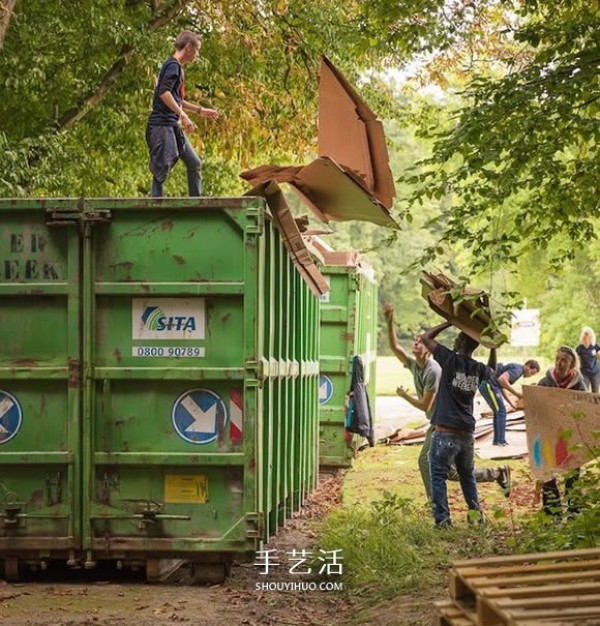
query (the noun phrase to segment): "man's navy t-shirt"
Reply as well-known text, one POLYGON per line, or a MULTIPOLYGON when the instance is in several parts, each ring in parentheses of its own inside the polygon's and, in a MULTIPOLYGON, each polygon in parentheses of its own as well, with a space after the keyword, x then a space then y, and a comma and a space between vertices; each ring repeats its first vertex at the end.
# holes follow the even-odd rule
POLYGON ((498 364, 496 368, 495 376, 493 376, 490 382, 493 386, 499 389, 500 385, 498 378, 504 373, 508 372, 508 380, 510 385, 514 384, 517 380, 523 376, 524 370, 523 365, 515 363, 510 363, 506 364, 498 364))
POLYGON ((184 79, 183 68, 174 57, 170 57, 163 65, 160 71, 154 93, 152 105, 152 111, 149 118, 149 125, 170 126, 177 126, 178 122, 178 116, 161 100, 159 96, 167 91, 171 93, 178 105, 181 106, 183 99, 183 85, 184 79))
POLYGON ((431 421, 433 425, 445 426, 473 432, 475 428, 475 419, 473 413, 473 402, 474 396, 482 380, 489 380, 494 373, 492 369, 481 363, 469 357, 454 352, 438 343, 433 353, 433 357, 440 365, 442 369, 442 374, 438 390, 433 416, 431 421))

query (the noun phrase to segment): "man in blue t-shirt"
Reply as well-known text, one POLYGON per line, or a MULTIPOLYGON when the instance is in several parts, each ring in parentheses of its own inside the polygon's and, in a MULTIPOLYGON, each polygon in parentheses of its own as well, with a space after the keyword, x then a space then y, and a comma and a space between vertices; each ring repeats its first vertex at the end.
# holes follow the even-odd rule
MULTIPOLYGON (((411 373, 413 377, 416 393, 416 397, 401 386, 397 388, 397 394, 416 408, 425 412, 426 417, 430 422, 433 415, 436 395, 441 377, 441 366, 432 358, 430 353, 422 343, 419 336, 415 337, 412 346, 412 356, 398 342, 395 324, 395 313, 393 305, 385 304, 384 311, 387 326, 390 349, 411 373)), ((504 494, 508 497, 511 489, 510 466, 505 465, 495 468, 475 468, 475 476, 476 482, 496 482, 501 487, 504 494)), ((431 501, 431 483, 429 461, 429 451, 434 428, 431 424, 426 432, 424 441, 418 460, 419 468, 428 500, 431 501)), ((391 435, 383 440, 386 444, 403 441, 412 436, 422 436, 422 431, 418 429, 408 433, 403 429, 398 429, 391 435)), ((452 466, 448 478, 451 482, 460 480, 456 471, 452 466)))
POLYGON ((198 55, 201 43, 199 37, 191 31, 181 31, 175 42, 175 53, 163 63, 155 87, 151 113, 148 120, 146 139, 150 153, 150 169, 153 175, 151 197, 163 197, 163 185, 170 171, 180 157, 184 163, 187 170, 189 196, 201 196, 201 173, 202 162, 184 132, 193 132, 197 128, 187 115, 186 110, 214 120, 218 117, 218 111, 190 103, 185 98, 184 66, 194 61, 198 55))
POLYGON ((498 364, 494 375, 490 380, 481 383, 479 390, 493 412, 493 445, 502 446, 508 445, 506 441, 506 409, 503 398, 514 408, 516 408, 507 392, 521 399, 523 394, 511 386, 522 377, 527 378, 536 374, 540 371, 540 365, 536 360, 530 359, 522 365, 516 363, 498 364))
POLYGON ((446 483, 451 466, 456 466, 464 498, 470 511, 476 511, 479 519, 483 520, 481 512, 474 473, 474 440, 475 418, 473 412, 474 396, 481 382, 489 379, 494 374, 495 360, 495 350, 491 351, 488 367, 474 360, 471 355, 479 344, 463 332, 458 335, 454 344, 454 351, 435 341, 436 336, 452 324, 446 322, 430 329, 421 335, 422 341, 443 369, 431 422, 434 428, 429 455, 434 519, 437 527, 451 526, 451 522, 446 483))

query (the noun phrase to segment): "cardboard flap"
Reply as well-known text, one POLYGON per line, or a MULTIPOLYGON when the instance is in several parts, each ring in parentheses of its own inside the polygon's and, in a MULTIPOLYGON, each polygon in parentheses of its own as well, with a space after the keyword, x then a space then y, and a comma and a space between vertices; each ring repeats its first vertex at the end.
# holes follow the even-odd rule
POLYGON ((360 220, 394 228, 399 227, 387 210, 364 186, 364 182, 328 157, 322 157, 303 167, 262 166, 242 173, 241 177, 255 185, 271 180, 280 183, 288 183, 306 206, 311 209, 320 220, 327 223, 331 220, 337 221, 360 220))
POLYGON ((330 289, 325 279, 315 264, 299 230, 295 219, 292 214, 278 185, 271 180, 258 185, 245 195, 260 196, 265 198, 276 226, 278 230, 294 264, 313 293, 318 296, 328 293, 330 289))
POLYGON ((391 208, 395 194, 394 180, 389 165, 389 158, 383 126, 376 116, 343 75, 326 57, 322 55, 319 89, 319 155, 329 157, 341 164, 344 168, 357 174, 361 177, 368 191, 374 195, 385 208, 391 208))
POLYGON ((289 184, 305 205, 323 222, 357 220, 368 221, 385 227, 400 228, 389 213, 395 194, 393 178, 389 166, 389 161, 383 125, 350 84, 328 59, 322 57, 319 93, 319 157, 306 166, 287 166, 265 165, 244 172, 239 175, 254 186, 271 181, 289 184))
POLYGON ((360 262, 360 253, 354 250, 338 251, 334 250, 329 244, 319 237, 314 236, 308 238, 310 244, 317 249, 325 265, 352 267, 356 267, 360 262))

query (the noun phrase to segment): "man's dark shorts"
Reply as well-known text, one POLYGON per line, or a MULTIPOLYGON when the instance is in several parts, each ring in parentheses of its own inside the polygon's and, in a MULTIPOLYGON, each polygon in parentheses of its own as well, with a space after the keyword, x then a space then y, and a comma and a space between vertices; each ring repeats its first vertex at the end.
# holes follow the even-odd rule
POLYGON ((146 132, 146 139, 150 152, 150 169, 154 177, 161 183, 165 181, 168 174, 178 160, 184 149, 184 137, 182 129, 178 126, 154 125, 148 125, 146 132))

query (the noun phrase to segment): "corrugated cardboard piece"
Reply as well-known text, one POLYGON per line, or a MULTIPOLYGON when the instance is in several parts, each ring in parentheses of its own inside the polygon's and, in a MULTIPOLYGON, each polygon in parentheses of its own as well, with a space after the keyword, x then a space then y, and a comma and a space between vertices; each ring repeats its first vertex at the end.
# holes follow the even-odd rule
POLYGON ((242 173, 241 177, 255 186, 270 180, 280 183, 288 183, 306 205, 322 222, 353 220, 369 221, 379 225, 398 228, 397 224, 389 213, 395 193, 393 179, 388 163, 388 154, 382 124, 342 75, 324 56, 321 67, 319 110, 319 157, 306 166, 282 166, 265 165, 242 173))
POLYGON ((330 291, 329 286, 315 264, 305 244, 303 237, 279 187, 276 183, 269 181, 256 187, 245 195, 265 197, 272 216, 293 262, 313 293, 318 296, 324 295, 330 291))
POLYGON ((360 252, 352 250, 344 251, 336 251, 328 244, 324 240, 317 236, 311 236, 307 238, 309 243, 316 249, 323 260, 323 265, 329 265, 350 267, 354 267, 358 265, 360 261, 360 252))
POLYGON ((424 271, 421 278, 422 290, 422 295, 428 303, 431 309, 449 321, 455 326, 486 347, 491 348, 498 347, 507 341, 507 336, 494 328, 489 306, 489 297, 484 291, 471 288, 463 288, 459 289, 456 283, 442 273, 435 274, 424 271))
POLYGON ((394 180, 389 165, 389 159, 383 126, 381 122, 337 68, 323 55, 320 70, 319 99, 319 155, 329 157, 341 164, 350 172, 356 174, 359 180, 363 181, 366 190, 373 194, 385 208, 391 208, 395 194, 394 180))
POLYGON ((557 474, 580 467, 597 456, 594 451, 598 448, 597 434, 600 428, 600 394, 565 389, 524 385, 523 390, 525 413, 527 420, 527 437, 531 470, 537 479, 546 480, 557 474))
POLYGON ((281 183, 288 183, 306 206, 323 222, 356 220, 369 221, 381 226, 398 227, 386 208, 372 195, 366 190, 364 185, 354 173, 347 171, 340 165, 328 157, 320 157, 306 166, 263 166, 243 172, 240 176, 254 185, 271 180, 281 183))

